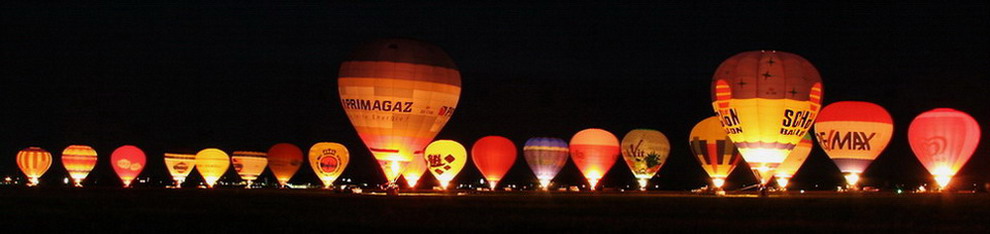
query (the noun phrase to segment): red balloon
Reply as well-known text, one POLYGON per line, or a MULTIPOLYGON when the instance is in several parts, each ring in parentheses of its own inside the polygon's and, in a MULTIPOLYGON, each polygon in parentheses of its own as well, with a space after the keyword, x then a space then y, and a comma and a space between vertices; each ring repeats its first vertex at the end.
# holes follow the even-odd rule
POLYGON ((136 146, 128 145, 124 145, 113 151, 111 155, 111 163, 115 172, 121 179, 125 187, 130 187, 132 182, 140 173, 144 168, 146 164, 146 156, 144 152, 136 146))
POLYGON ((516 147, 511 140, 500 136, 487 136, 476 141, 472 147, 471 154, 475 165, 488 181, 493 190, 499 182, 513 165, 517 157, 516 147))
POLYGON ((980 129, 978 123, 969 115, 963 112, 948 108, 938 108, 918 115, 911 123, 908 132, 908 139, 912 149, 919 160, 935 178, 941 187, 945 187, 960 168, 970 159, 978 144, 980 136, 980 129))

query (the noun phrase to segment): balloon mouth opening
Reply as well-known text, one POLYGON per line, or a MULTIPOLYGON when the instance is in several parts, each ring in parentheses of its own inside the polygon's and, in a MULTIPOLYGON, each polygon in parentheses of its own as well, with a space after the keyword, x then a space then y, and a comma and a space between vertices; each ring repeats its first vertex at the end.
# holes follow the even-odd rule
POLYGON ((443 190, 448 190, 449 185, 451 181, 449 180, 440 180, 440 186, 442 189, 443 190))
POLYGON ((544 190, 548 190, 550 185, 551 180, 549 179, 540 179, 540 187, 544 190))
POLYGON ((499 181, 500 180, 489 180, 489 186, 492 191, 494 191, 496 188, 499 181))
POLYGON ((415 188, 418 182, 419 178, 415 178, 407 177, 406 180, 408 187, 411 189, 415 188))
POLYGON ((723 178, 715 178, 711 180, 715 188, 720 189, 722 188, 725 182, 725 179, 723 178))
POLYGON ((860 180, 860 177, 858 173, 849 173, 845 175, 844 176, 848 185, 851 186, 855 186, 857 185, 859 180, 860 180))
POLYGON ((645 191, 647 188, 648 179, 644 179, 640 178, 642 179, 638 179, 638 181, 637 181, 639 185, 640 190, 645 191))
POLYGON ((595 189, 596 191, 597 183, 598 185, 600 179, 598 178, 589 178, 588 181, 590 186, 590 190, 594 191, 595 189))
POLYGON ((790 176, 777 175, 776 181, 779 187, 783 189, 786 189, 789 183, 790 177, 790 176))
POLYGON ((934 178, 941 189, 943 189, 947 187, 950 183, 952 178, 952 176, 948 175, 939 175, 934 178))
POLYGON ((38 185, 39 183, 39 179, 37 178, 32 178, 34 177, 28 179, 27 187, 33 187, 38 185))

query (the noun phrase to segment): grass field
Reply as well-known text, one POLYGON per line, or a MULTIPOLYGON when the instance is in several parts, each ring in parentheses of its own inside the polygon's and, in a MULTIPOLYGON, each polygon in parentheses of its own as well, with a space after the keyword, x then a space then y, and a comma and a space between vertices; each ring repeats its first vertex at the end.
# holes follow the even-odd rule
POLYGON ((45 189, 1 188, 0 193, 0 222, 5 233, 46 232, 110 231, 114 232, 157 233, 191 231, 196 233, 265 232, 279 233, 312 232, 412 230, 433 232, 442 230, 495 232, 516 230, 527 231, 602 231, 613 232, 702 231, 741 232, 769 231, 856 232, 963 232, 990 233, 990 194, 893 194, 889 193, 849 194, 826 193, 778 194, 765 198, 742 195, 718 197, 681 193, 543 193, 539 192, 440 194, 433 193, 395 196, 343 194, 317 190, 295 190, 189 189, 175 190, 153 189, 45 189))

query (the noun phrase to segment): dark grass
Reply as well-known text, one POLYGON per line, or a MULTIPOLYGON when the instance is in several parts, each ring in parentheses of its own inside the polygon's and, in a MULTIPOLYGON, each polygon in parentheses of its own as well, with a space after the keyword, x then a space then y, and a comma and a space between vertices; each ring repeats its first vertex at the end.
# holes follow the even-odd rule
POLYGON ((251 190, 229 189, 208 190, 120 189, 42 189, 0 188, 0 222, 5 233, 102 231, 150 233, 178 233, 189 231, 196 233, 263 232, 283 233, 312 232, 410 230, 430 232, 440 230, 497 232, 517 230, 522 231, 664 231, 749 232, 760 231, 785 232, 801 231, 824 232, 852 231, 859 232, 963 232, 990 233, 990 194, 894 194, 888 193, 854 194, 820 193, 776 195, 768 198, 746 197, 715 197, 690 194, 660 193, 545 193, 535 192, 450 194, 442 196, 387 196, 344 194, 315 190, 251 190))

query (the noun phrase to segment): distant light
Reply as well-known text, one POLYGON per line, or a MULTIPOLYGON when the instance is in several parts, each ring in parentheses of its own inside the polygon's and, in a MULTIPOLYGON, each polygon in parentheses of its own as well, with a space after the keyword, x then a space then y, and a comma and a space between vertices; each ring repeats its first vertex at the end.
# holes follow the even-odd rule
POLYGON ((69 182, 69 177, 68 179, 67 177, 63 179, 63 183, 66 184, 70 183, 69 182))

